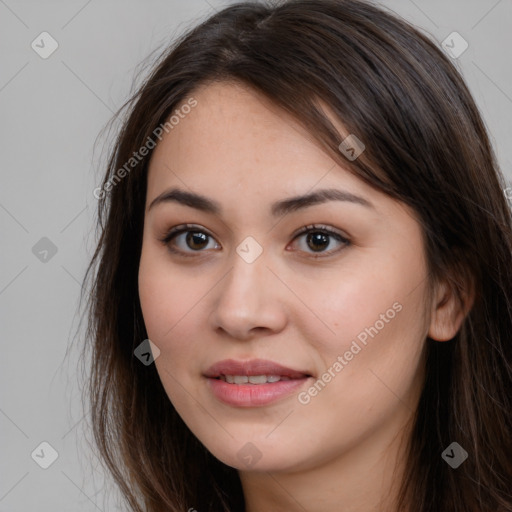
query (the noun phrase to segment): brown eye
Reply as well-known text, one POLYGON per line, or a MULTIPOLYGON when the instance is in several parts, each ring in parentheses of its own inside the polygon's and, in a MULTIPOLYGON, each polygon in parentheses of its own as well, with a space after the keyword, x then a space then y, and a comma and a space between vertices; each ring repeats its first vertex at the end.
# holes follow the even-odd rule
POLYGON ((196 232, 188 231, 185 238, 185 242, 188 247, 195 250, 204 248, 208 241, 208 236, 204 233, 200 232, 196 232))
POLYGON ((330 244, 330 239, 329 241, 330 236, 322 232, 309 232, 306 238, 306 242, 311 249, 315 251, 321 251, 326 248, 330 244))
MULTIPOLYGON (((200 253, 205 251, 203 249, 208 248, 209 241, 214 241, 213 237, 207 233, 199 229, 190 229, 196 226, 182 225, 171 229, 161 240, 162 243, 167 246, 170 251, 185 256, 194 256, 194 253, 200 253)), ((220 247, 218 243, 216 246, 209 248, 216 248, 220 247)))
POLYGON ((295 240, 299 239, 305 235, 305 244, 302 245, 301 251, 308 253, 318 254, 320 256, 328 256, 339 251, 350 244, 350 241, 339 233, 323 226, 313 226, 307 226, 293 239, 295 240), (336 244, 341 245, 341 247, 336 248, 336 244), (330 247, 330 250, 324 250, 330 247))

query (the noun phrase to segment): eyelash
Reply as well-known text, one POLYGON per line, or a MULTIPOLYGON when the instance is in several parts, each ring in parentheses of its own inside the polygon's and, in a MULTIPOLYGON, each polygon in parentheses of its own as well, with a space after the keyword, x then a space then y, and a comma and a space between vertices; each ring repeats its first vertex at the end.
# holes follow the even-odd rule
MULTIPOLYGON (((339 233, 323 225, 306 225, 293 236, 293 241, 303 235, 310 233, 322 233, 330 236, 334 238, 339 242, 344 244, 341 248, 317 253, 310 253, 314 259, 331 256, 331 255, 340 251, 351 244, 350 240, 343 236, 339 233)), ((173 248, 169 243, 180 234, 190 232, 202 233, 212 238, 215 238, 198 226, 190 224, 185 224, 171 228, 163 237, 159 239, 172 253, 185 257, 194 257, 198 254, 205 251, 200 250, 189 253, 173 248)))

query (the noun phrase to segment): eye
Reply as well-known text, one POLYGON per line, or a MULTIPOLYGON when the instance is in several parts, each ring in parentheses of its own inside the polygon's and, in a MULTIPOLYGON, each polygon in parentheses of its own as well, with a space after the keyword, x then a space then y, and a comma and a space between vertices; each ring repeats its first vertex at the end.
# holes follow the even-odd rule
MULTIPOLYGON (((203 249, 220 248, 218 243, 212 247, 208 247, 209 241, 214 241, 213 237, 199 226, 189 224, 185 224, 171 228, 160 241, 173 253, 187 257, 192 256, 196 253, 204 252, 203 249), (178 245, 178 249, 174 246, 178 245)), ((309 252, 307 248, 311 249, 313 254, 319 254, 316 257, 328 256, 340 250, 344 247, 350 245, 350 241, 339 233, 325 226, 317 225, 310 225, 305 227, 295 235, 293 242, 306 234, 305 245, 300 250, 304 252, 309 252), (339 244, 341 244, 341 248, 325 251, 325 249, 332 245, 333 240, 339 244)))
POLYGON ((319 254, 319 257, 330 256, 330 255, 339 251, 344 247, 350 245, 350 241, 339 233, 325 226, 317 225, 310 225, 305 227, 295 236, 294 241, 305 235, 304 244, 305 249, 300 249, 306 252, 310 252, 306 249, 311 249, 313 253, 319 254), (341 248, 325 251, 326 248, 336 244, 332 243, 333 239, 339 244, 341 244, 341 248))
MULTIPOLYGON (((187 224, 183 225, 177 226, 167 232, 161 240, 162 243, 166 245, 171 252, 186 256, 194 256, 193 252, 203 252, 202 250, 208 247, 208 243, 209 239, 213 240, 213 237, 198 226, 187 224), (182 245, 177 249, 173 246, 180 241, 182 245), (191 251, 187 251, 186 248, 191 249, 191 251)), ((218 243, 216 248, 221 247, 218 243)))

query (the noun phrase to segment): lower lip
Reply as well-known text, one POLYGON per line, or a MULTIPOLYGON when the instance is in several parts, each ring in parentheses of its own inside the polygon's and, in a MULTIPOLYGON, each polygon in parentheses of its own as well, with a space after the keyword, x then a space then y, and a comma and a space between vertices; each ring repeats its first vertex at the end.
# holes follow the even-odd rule
POLYGON ((299 390, 309 379, 308 376, 300 379, 294 379, 263 384, 231 384, 219 379, 207 378, 210 388, 217 399, 229 405, 240 407, 250 407, 263 406, 269 404, 287 396, 299 390))

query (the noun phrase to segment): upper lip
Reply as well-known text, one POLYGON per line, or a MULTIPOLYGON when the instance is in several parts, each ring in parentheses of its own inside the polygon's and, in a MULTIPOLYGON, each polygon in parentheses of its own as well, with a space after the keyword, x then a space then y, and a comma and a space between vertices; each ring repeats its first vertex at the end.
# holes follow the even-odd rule
POLYGON ((254 359, 246 361, 239 361, 231 359, 227 359, 218 362, 214 364, 205 372, 205 376, 211 378, 217 378, 221 375, 240 376, 274 375, 279 376, 283 376, 297 379, 311 376, 309 373, 302 371, 289 368, 269 360, 258 359, 254 359))

